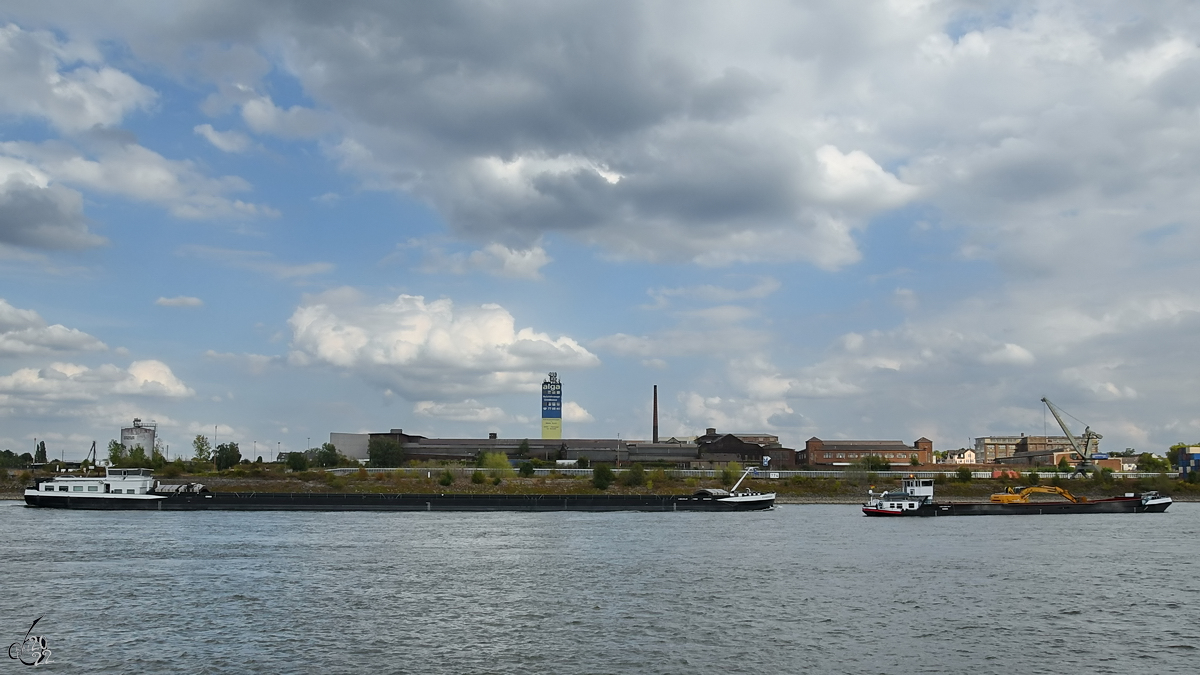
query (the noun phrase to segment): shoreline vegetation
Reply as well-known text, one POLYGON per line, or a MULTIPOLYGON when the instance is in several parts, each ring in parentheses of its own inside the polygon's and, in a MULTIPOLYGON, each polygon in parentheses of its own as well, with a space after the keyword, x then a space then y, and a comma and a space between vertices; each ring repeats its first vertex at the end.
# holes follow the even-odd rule
MULTIPOLYGON (((344 475, 318 470, 290 471, 279 465, 253 463, 218 472, 187 473, 161 472, 158 478, 165 483, 202 483, 215 492, 445 493, 508 494, 689 494, 702 487, 731 487, 730 472, 713 478, 676 478, 668 470, 654 468, 617 473, 603 490, 590 477, 557 474, 526 476, 515 470, 434 466, 407 467, 385 472, 354 471, 344 475)), ((990 495, 1011 486, 1040 483, 1060 485, 1079 497, 1098 498, 1155 490, 1181 501, 1200 501, 1200 484, 1184 482, 1169 476, 1129 479, 1101 475, 1090 478, 1070 479, 1054 474, 1022 475, 1018 478, 969 479, 939 478, 935 489, 939 501, 987 501, 990 495)), ((869 486, 879 490, 900 486, 897 478, 850 471, 840 478, 792 477, 780 479, 752 478, 743 483, 742 487, 761 492, 776 492, 779 504, 863 504, 869 486)), ((0 478, 0 499, 22 499, 25 487, 33 483, 34 474, 10 471, 0 478)), ((1046 501, 1059 499, 1045 494, 1046 501)))

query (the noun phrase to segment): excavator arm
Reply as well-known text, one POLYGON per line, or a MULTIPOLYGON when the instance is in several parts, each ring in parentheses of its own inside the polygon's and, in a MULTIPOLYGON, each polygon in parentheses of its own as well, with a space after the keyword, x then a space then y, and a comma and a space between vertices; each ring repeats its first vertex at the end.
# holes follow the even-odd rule
POLYGON ((1056 494, 1073 503, 1082 503, 1087 501, 1087 497, 1078 497, 1063 488, 1052 486, 1032 486, 1028 487, 1008 487, 1005 492, 991 495, 991 503, 1029 503, 1029 499, 1032 494, 1056 494))

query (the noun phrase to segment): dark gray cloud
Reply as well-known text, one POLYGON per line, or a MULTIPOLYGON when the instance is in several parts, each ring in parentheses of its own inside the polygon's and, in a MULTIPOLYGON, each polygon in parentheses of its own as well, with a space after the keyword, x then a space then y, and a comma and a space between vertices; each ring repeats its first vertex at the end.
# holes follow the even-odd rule
POLYGON ((0 243, 43 249, 79 249, 100 246, 108 240, 89 231, 87 222, 83 215, 81 195, 76 191, 54 184, 42 187, 16 176, 11 176, 0 185, 0 243))

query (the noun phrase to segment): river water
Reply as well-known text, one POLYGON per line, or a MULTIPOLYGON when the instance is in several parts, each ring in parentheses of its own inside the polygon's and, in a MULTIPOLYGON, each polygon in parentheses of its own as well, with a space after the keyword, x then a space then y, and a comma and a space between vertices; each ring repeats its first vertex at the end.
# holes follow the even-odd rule
POLYGON ((209 513, 52 511, 3 502, 0 511, 9 536, 0 556, 0 642, 19 641, 39 615, 35 633, 46 638, 52 662, 30 669, 8 660, 5 672, 240 673, 779 673, 1164 674, 1200 671, 1200 504, 1177 503, 1165 514, 950 518, 889 520, 864 518, 856 505, 787 505, 762 513, 209 513))

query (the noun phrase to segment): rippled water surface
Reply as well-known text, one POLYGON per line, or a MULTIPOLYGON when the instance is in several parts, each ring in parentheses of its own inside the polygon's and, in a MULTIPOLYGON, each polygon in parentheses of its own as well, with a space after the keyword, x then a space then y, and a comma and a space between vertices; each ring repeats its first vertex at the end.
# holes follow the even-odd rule
MULTIPOLYGON (((4 644, 21 639, 33 618, 52 651, 52 662, 31 672, 508 673, 955 673, 1021 675, 1036 673, 1195 673, 1200 670, 1200 536, 1200 504, 1177 503, 1165 514, 879 520, 864 518, 855 506, 783 506, 772 512, 735 514, 421 513, 99 513, 39 510, 4 501, 0 509, 9 537, 1 555, 0 628, 4 644)), ((7 660, 7 673, 31 670, 7 660)))

